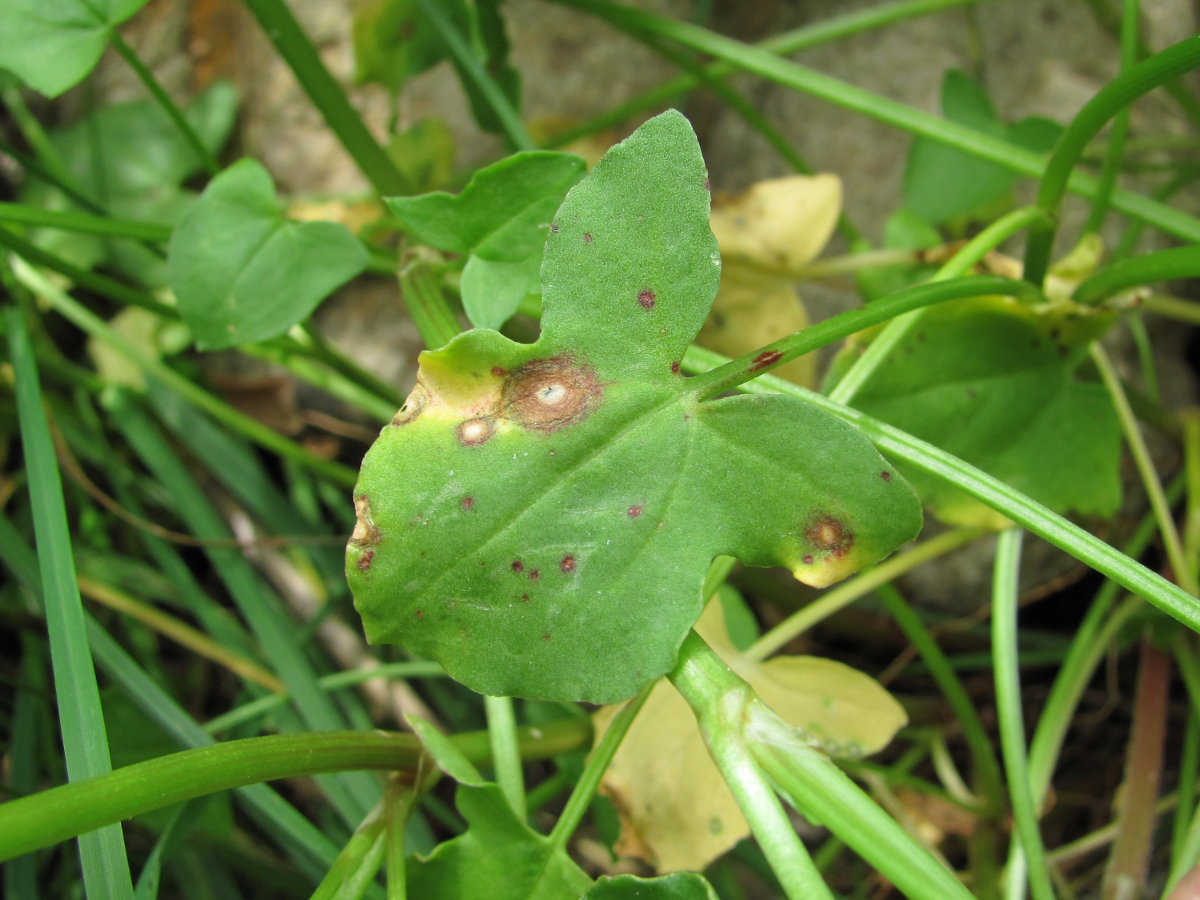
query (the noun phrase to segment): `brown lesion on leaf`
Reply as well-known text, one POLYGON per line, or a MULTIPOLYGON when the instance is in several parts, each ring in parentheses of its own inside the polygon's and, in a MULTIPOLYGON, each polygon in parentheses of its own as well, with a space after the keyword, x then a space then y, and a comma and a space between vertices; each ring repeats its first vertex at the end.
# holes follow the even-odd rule
POLYGON ((490 416, 477 416, 465 420, 456 427, 455 434, 459 444, 465 447, 471 447, 481 445, 491 438, 495 432, 495 419, 490 416))
POLYGON ((374 523, 371 516, 370 502, 365 495, 357 495, 354 499, 356 518, 356 523, 349 542, 353 547, 373 547, 379 544, 381 539, 380 529, 374 523))
POLYGON ((394 426, 401 426, 409 424, 416 419, 428 404, 430 396, 428 390, 419 380, 401 408, 393 417, 390 424, 394 426))
POLYGON ((782 357, 783 353, 773 350, 762 352, 755 357, 749 369, 750 373, 760 371, 773 365, 782 357))
POLYGON ((501 413, 524 428, 550 432, 581 422, 593 412, 602 399, 603 387, 592 367, 576 362, 571 355, 561 355, 552 358, 532 360, 513 370, 503 384, 501 395, 501 413))
MULTIPOLYGON (((854 545, 854 533, 844 521, 827 512, 820 512, 811 517, 804 525, 803 538, 809 548, 817 551, 822 555, 837 558, 843 557, 854 545)), ((809 557, 805 556, 806 564, 809 557)))

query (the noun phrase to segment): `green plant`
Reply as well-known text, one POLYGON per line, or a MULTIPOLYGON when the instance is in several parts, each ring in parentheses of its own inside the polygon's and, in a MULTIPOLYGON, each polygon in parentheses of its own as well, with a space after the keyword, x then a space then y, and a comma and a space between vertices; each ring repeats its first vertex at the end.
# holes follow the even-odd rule
MULTIPOLYGON (((18 140, 0 145, 23 173, 16 202, 0 204, 10 445, 0 555, 14 579, 0 597, 15 647, 0 835, 7 897, 34 896, 46 873, 55 894, 153 898, 164 881, 232 896, 606 898, 743 897, 741 864, 786 897, 859 896, 844 848, 907 897, 1051 897, 1072 891, 1038 820, 1082 692, 1106 652, 1138 646, 1138 685, 1117 834, 1101 884, 1106 897, 1146 882, 1174 665, 1188 691, 1163 896, 1200 860, 1200 687, 1194 655, 1200 620, 1200 418, 1163 406, 1140 310, 1197 321, 1193 305, 1154 286, 1200 273, 1200 221, 1163 201, 1196 173, 1176 165, 1159 199, 1116 187, 1130 103, 1158 86, 1171 91, 1194 132, 1200 115, 1174 79, 1200 64, 1200 38, 1148 55, 1138 50, 1136 1, 1120 17, 1123 72, 1068 122, 1000 122, 984 89, 962 73, 946 73, 940 119, 788 62, 781 53, 963 2, 906 0, 752 46, 700 26, 602 0, 555 0, 608 22, 676 62, 686 73, 642 100, 652 108, 703 83, 800 171, 807 167, 767 118, 722 80, 738 69, 913 133, 902 200, 875 249, 843 215, 846 258, 755 254, 769 227, 739 206, 741 286, 751 294, 819 275, 854 274, 863 304, 731 359, 694 344, 721 280, 705 160, 687 118, 673 110, 649 118, 590 171, 577 155, 538 148, 520 115, 521 90, 498 1, 375 0, 357 12, 358 75, 394 92, 441 59, 452 62, 476 122, 516 152, 466 175, 457 194, 416 190, 448 185, 438 128, 426 124, 377 143, 283 2, 245 1, 374 192, 369 222, 310 221, 282 202, 261 162, 225 161, 236 101, 218 84, 181 110, 117 30, 143 3, 19 2, 0 10, 0 62, 28 87, 53 97, 84 79, 110 44, 152 99, 98 107, 70 126, 45 132, 15 78, 0 86, 18 140), (235 407, 205 381, 208 353, 231 348, 281 367, 383 427, 359 472, 235 407), (892 583, 918 565, 995 535, 989 650, 998 726, 993 737, 929 621, 892 583), (884 763, 861 759, 893 742, 907 714, 874 680, 832 660, 773 654, 834 612, 870 594, 917 651, 956 728, 926 720, 905 729, 884 763), (1036 649, 1017 626, 1022 532, 1029 531, 1104 576, 1074 637, 1044 647, 1060 668, 1028 738, 1021 686, 1036 649), (427 348, 409 398, 325 338, 312 316, 328 294, 366 272, 393 277, 427 348), (763 634, 737 565, 782 567, 821 593, 763 634), (1120 550, 1070 519, 1111 524, 1121 505, 1122 438, 1151 500, 1147 518, 1120 550), (662 874, 602 875, 570 850, 585 821, 612 850, 618 828, 662 874), (902 791, 970 818, 952 865, 910 826, 902 791), (1137 228, 1105 260, 1096 234, 1112 209, 1185 243, 1136 255, 1137 228), (1143 390, 1124 385, 1099 341, 1127 322, 1142 344, 1143 390), (1183 476, 1164 489, 1140 432, 1139 416, 1184 448, 1183 476), (792 360, 842 341, 819 392, 769 374, 792 360), (1067 189, 1089 197, 1092 211, 1068 256, 1050 261, 1067 189), (231 683, 219 715, 184 704, 212 672, 231 683), (368 698, 403 713, 412 733, 376 731, 368 698), (1097 178, 1078 170, 1101 129, 1115 118, 1097 178), (338 627, 352 599, 374 650, 338 627), (818 848, 799 838, 788 806, 827 834, 818 848), (1023 235, 1024 267, 996 257, 1004 242, 1023 235), (1157 536, 1170 579, 1139 562, 1157 536), (1018 176, 1038 178, 1037 201, 1016 206, 1018 176), (312 789, 278 791, 264 782, 313 775, 312 789), (950 528, 918 542, 923 509, 950 528), (164 637, 206 664, 184 671, 164 637), (78 837, 79 867, 54 844, 78 837), (577 702, 625 704, 590 713, 577 702)), ((633 115, 624 104, 586 128, 633 115)))

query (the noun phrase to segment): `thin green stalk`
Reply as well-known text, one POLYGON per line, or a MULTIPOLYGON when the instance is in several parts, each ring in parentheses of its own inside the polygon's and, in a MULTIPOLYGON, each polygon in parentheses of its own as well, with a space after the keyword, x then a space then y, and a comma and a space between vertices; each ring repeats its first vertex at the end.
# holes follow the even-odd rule
MULTIPOLYGON (((953 7, 978 2, 982 0, 903 0, 870 7, 833 17, 771 37, 753 46, 778 56, 782 56, 888 25, 906 19, 935 13, 953 7)), ((701 71, 707 79, 724 78, 737 68, 729 62, 718 60, 704 65, 699 72, 689 72, 662 83, 572 128, 557 133, 546 143, 545 147, 561 147, 578 139, 618 125, 644 111, 662 107, 699 86, 701 71)))
POLYGON ((1193 278, 1200 274, 1200 244, 1167 249, 1113 262, 1085 280, 1075 290, 1073 299, 1082 304, 1094 304, 1124 290, 1142 285, 1173 279, 1193 278))
MULTIPOLYGON (((1017 615, 1018 579, 1023 532, 1015 527, 1000 533, 997 544, 992 597, 992 649, 994 660, 996 702, 1001 746, 1016 834, 1022 848, 1030 887, 1035 900, 1054 900, 1054 892, 1039 829, 1037 811, 1028 779, 1025 732, 1021 699, 1017 615)), ((1009 881, 1007 896, 1024 896, 1024 887, 1009 881)))
MULTIPOLYGON (((49 428, 45 415, 35 359, 19 306, 7 306, 6 322, 22 444, 27 472, 61 734, 68 777, 76 784, 110 771, 111 765, 106 729, 77 583, 64 497, 49 428)), ((106 827, 78 839, 85 888, 91 898, 132 898, 133 886, 121 828, 106 827)), ((70 818, 68 807, 54 811, 56 818, 70 818)))
POLYGON ((428 348, 433 349, 442 347, 460 333, 461 329, 447 302, 440 282, 425 259, 416 255, 412 260, 401 267, 399 274, 401 295, 422 338, 428 348))
POLYGON ((1124 71, 1104 87, 1081 109, 1062 134, 1046 165, 1039 189, 1036 205, 1046 213, 1047 219, 1031 228, 1025 254, 1024 278, 1036 285, 1041 285, 1048 267, 1058 223, 1059 211, 1072 171, 1088 144, 1117 112, 1154 88, 1200 65, 1200 35, 1184 40, 1124 71))
MULTIPOLYGON (((235 410, 160 361, 149 356, 56 286, 35 269, 17 260, 14 268, 20 281, 62 315, 82 330, 111 347, 151 376, 178 393, 225 425, 243 434, 256 443, 330 480, 348 487, 355 483, 358 474, 347 466, 318 457, 262 423, 235 410)), ((4 237, 0 229, 0 243, 4 237)))
MULTIPOLYGON (((1131 110, 1129 106, 1125 106, 1114 117, 1103 165, 1099 178, 1097 194, 1092 198, 1092 204, 1088 219, 1084 227, 1084 233, 1099 233, 1107 213, 1109 201, 1124 159, 1126 138, 1131 110)), ((1124 0, 1120 34, 1120 63, 1122 73, 1136 64, 1138 58, 1139 30, 1139 0, 1124 0)))
MULTIPOLYGON (((546 0, 586 11, 635 36, 647 32, 671 38, 694 50, 706 53, 742 69, 908 132, 922 136, 1021 173, 1041 178, 1045 165, 1045 157, 998 138, 918 110, 818 72, 778 58, 766 51, 688 24, 605 0, 546 0)), ((1200 219, 1128 191, 1114 190, 1111 207, 1191 242, 1200 241, 1200 219)), ((1097 179, 1075 172, 1067 181, 1068 190, 1092 197, 1097 189, 1097 179)))
MULTIPOLYGON (((37 789, 41 769, 39 714, 49 695, 49 687, 46 683, 44 645, 40 636, 35 636, 31 630, 23 630, 20 635, 21 652, 20 656, 21 668, 18 682, 12 698, 12 710, 6 756, 8 770, 5 774, 5 798, 18 797, 34 793, 37 789)), ((3 895, 11 900, 35 900, 39 897, 37 860, 33 856, 12 861, 3 867, 3 895)))
POLYGON ((383 862, 386 847, 387 819, 384 812, 385 796, 367 816, 347 841, 335 862, 312 894, 310 900, 358 900, 375 878, 383 862))
MULTIPOLYGON (((1171 856, 1171 871, 1185 871, 1194 860, 1187 860, 1184 850, 1189 823, 1196 809, 1195 797, 1200 771, 1200 713, 1194 705, 1187 708, 1183 743, 1181 747, 1178 780, 1178 794, 1180 799, 1172 825, 1171 856)), ((1173 880, 1168 877, 1168 884, 1173 880)))
MULTIPOLYGON (((364 369, 331 344, 313 325, 310 319, 299 326, 304 338, 300 343, 320 361, 352 383, 373 394, 397 408, 403 402, 404 398, 393 385, 389 385, 371 372, 364 369)), ((395 268, 394 263, 388 271, 389 276, 394 273, 395 268)))
POLYGON ((1090 349, 1090 355, 1109 394, 1120 421, 1123 432, 1153 510, 1168 558, 1180 587, 1192 595, 1200 594, 1200 585, 1192 574, 1169 504, 1137 422, 1119 379, 1106 353, 1096 342, 1090 349))
POLYGON ((1200 303, 1177 297, 1158 294, 1152 294, 1143 299, 1140 305, 1145 311, 1190 324, 1200 325, 1200 303))
MULTIPOLYGON (((987 254, 1019 231, 1041 220, 1042 213, 1034 207, 1024 207, 1008 214, 990 225, 973 238, 937 271, 923 287, 939 284, 966 283, 976 282, 985 276, 962 277, 987 254)), ((849 403, 871 376, 883 363, 919 319, 919 314, 915 312, 896 317, 872 341, 830 392, 830 397, 840 403, 849 403)), ((1016 293, 1009 287, 1001 290, 993 290, 958 296, 979 296, 991 293, 1012 296, 1031 302, 1039 301, 1040 293, 1016 293)), ((883 301, 875 301, 869 308, 883 301)))
POLYGON ((243 0, 246 6, 258 21, 269 40, 292 71, 303 89, 363 174, 379 194, 385 196, 410 194, 414 187, 372 135, 338 83, 325 66, 311 41, 283 0, 243 0))
POLYGON ((0 221, 31 226, 52 228, 79 233, 93 234, 111 237, 122 237, 165 244, 170 236, 171 226, 87 214, 74 211, 61 211, 14 203, 0 202, 0 221))
POLYGON ((512 698, 484 696, 488 726, 488 732, 496 780, 516 818, 523 822, 527 817, 525 790, 522 760, 519 753, 516 722, 512 698))
POLYGON ((761 637, 741 654, 745 659, 761 661, 824 619, 881 586, 889 583, 903 574, 972 540, 981 533, 977 528, 960 528, 948 531, 921 543, 850 579, 789 616, 761 637))
POLYGON ((993 749, 991 739, 983 725, 974 702, 955 673, 949 661, 918 615, 893 586, 884 585, 876 591, 884 606, 916 650, 947 701, 962 732, 972 759, 985 805, 985 815, 998 815, 1004 806, 1005 793, 999 765, 993 749))
MULTIPOLYGON (((1193 630, 1200 631, 1200 601, 1096 537, 992 476, 930 444, 857 410, 777 377, 765 375, 740 387, 750 393, 784 394, 802 399, 854 425, 881 450, 955 486, 1135 593, 1193 630)), ((684 355, 683 366, 687 372, 704 372, 728 362, 728 357, 694 346, 684 355)))
POLYGON ((210 176, 214 176, 221 170, 218 161, 177 106, 166 92, 150 70, 121 36, 118 29, 110 28, 108 32, 108 43, 127 63, 161 108, 170 119, 210 176))
POLYGON ((647 685, 633 698, 626 703, 612 720, 598 743, 589 755, 587 762, 548 838, 550 847, 556 851, 565 851, 568 842, 579 826, 596 793, 604 774, 637 715, 653 690, 654 683, 647 685))
POLYGON ((774 790, 753 755, 753 745, 758 736, 751 732, 755 716, 771 715, 747 684, 735 675, 693 630, 684 641, 675 667, 668 675, 672 683, 692 708, 714 761, 747 820, 757 841, 787 897, 796 900, 833 897, 792 825, 774 790))
POLYGON ((440 39, 445 43, 456 63, 487 101, 514 150, 520 151, 537 149, 537 145, 528 134, 517 111, 497 83, 487 73, 464 37, 457 29, 435 0, 415 0, 416 7, 437 33, 440 39))
MULTIPOLYGON (((262 782, 322 773, 364 770, 388 771, 416 766, 424 750, 414 734, 376 731, 340 731, 268 736, 230 741, 158 757, 79 782, 64 785, 0 805, 0 862, 62 841, 84 832, 199 796, 262 782)), ((542 759, 580 750, 590 743, 590 731, 566 721, 540 725, 534 729, 520 729, 522 754, 527 759, 542 759)), ((472 762, 484 762, 489 756, 487 732, 471 732, 448 738, 472 762)))
POLYGON ((685 387, 704 399, 719 395, 771 368, 778 366, 815 349, 825 346, 868 327, 930 305, 964 297, 997 294, 1013 295, 1032 299, 1036 294, 1016 280, 997 276, 975 276, 933 283, 927 283, 893 293, 864 307, 847 311, 766 345, 722 367, 689 380, 685 387))
MULTIPOLYGON (((1200 177, 1200 164, 1183 165, 1171 180, 1154 190, 1152 197, 1159 202, 1166 202, 1179 191, 1200 177)), ((1111 259, 1114 261, 1123 259, 1131 255, 1137 244, 1146 225, 1145 221, 1136 220, 1129 222, 1118 244, 1114 247, 1111 259)))

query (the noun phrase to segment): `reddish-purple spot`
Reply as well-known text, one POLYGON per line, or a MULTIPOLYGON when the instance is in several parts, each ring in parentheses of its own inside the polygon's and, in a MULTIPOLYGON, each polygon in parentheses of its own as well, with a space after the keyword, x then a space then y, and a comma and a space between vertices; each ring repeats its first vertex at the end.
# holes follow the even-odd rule
POLYGON ((417 609, 415 615, 418 620, 423 620, 425 616, 425 612, 421 609, 417 609))
POLYGON ((544 633, 542 637, 543 642, 544 641, 548 641, 551 639, 549 634, 548 633, 544 633))
POLYGON ((883 471, 881 471, 880 476, 884 482, 889 482, 892 477, 892 473, 886 470, 883 471))
POLYGON ((375 553, 374 549, 367 549, 362 553, 357 562, 357 567, 360 572, 366 573, 371 567, 375 553))
POLYGON ((540 577, 540 571, 535 568, 529 571, 529 578, 533 581, 537 581, 540 577))
POLYGON ((648 311, 654 308, 656 300, 656 296, 653 290, 643 289, 638 293, 638 302, 643 308, 648 311))
POLYGON ((473 510, 475 503, 474 498, 470 496, 466 496, 461 499, 460 503, 462 510, 473 510))
POLYGON ((805 555, 802 559, 803 564, 811 566, 813 564, 814 560, 813 556, 811 554, 805 555))
POLYGON ((559 229, 559 225, 556 221, 552 221, 550 225, 550 233, 558 233, 559 229))
POLYGON ((780 351, 771 350, 764 351, 755 357, 750 368, 751 372, 758 371, 771 366, 781 358, 783 354, 780 351))
POLYGON ((521 599, 523 603, 526 603, 530 602, 530 598, 528 594, 527 593, 521 595, 521 599))
POLYGON ((497 377, 503 377, 507 375, 507 371, 503 368, 499 366, 493 366, 490 371, 492 376, 497 377))
POLYGON ((711 183, 710 179, 706 174, 705 183, 705 190, 711 192, 711 183))
POLYGON ((642 513, 643 509, 643 505, 635 505, 628 508, 627 515, 631 518, 638 518, 642 513))
POLYGON ((671 363, 670 369, 673 374, 679 374, 681 365, 680 361, 675 361, 671 363))
POLYGON ((560 563, 560 570, 565 574, 573 574, 576 570, 576 559, 571 554, 563 557, 560 563))
POLYGON ((514 574, 521 574, 524 570, 524 565, 521 560, 517 559, 512 562, 511 567, 514 574))
POLYGON ((589 232, 585 232, 583 238, 585 243, 591 244, 593 240, 592 236, 589 232))
POLYGON ((854 544, 854 533, 841 520, 830 514, 820 514, 809 520, 804 529, 804 538, 808 544, 836 558, 841 558, 854 544))

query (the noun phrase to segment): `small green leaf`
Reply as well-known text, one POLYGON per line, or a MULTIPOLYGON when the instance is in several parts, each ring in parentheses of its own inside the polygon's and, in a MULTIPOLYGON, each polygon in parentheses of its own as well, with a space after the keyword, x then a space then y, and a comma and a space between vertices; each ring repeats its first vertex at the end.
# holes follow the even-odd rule
POLYGON ((368 453, 354 495, 359 520, 347 552, 347 574, 370 641, 400 643, 416 654, 436 657, 452 676, 481 693, 602 702, 622 700, 671 668, 681 641, 702 610, 701 584, 711 558, 725 552, 753 565, 787 565, 802 581, 823 586, 881 558, 918 531, 921 511, 915 494, 857 431, 810 405, 781 396, 742 396, 701 403, 677 366, 716 293, 721 264, 708 224, 707 176, 694 134, 684 117, 671 111, 646 123, 571 191, 550 226, 542 270, 544 310, 541 336, 535 344, 518 344, 491 330, 468 331, 440 350, 421 354, 417 387, 368 453))
POLYGON ((408 864, 407 896, 424 900, 577 900, 592 882, 563 850, 555 848, 548 838, 535 832, 516 818, 498 786, 487 784, 479 787, 459 786, 455 804, 469 826, 464 834, 438 845, 429 858, 408 864))
POLYGON ((56 97, 82 80, 96 64, 106 46, 110 29, 128 19, 145 4, 147 0, 5 0, 0 5, 0 67, 10 69, 31 87, 49 97, 56 97))
MULTIPOLYGON (((1088 344, 1111 324, 1111 315, 1074 307, 1030 308, 1007 298, 978 298, 928 309, 857 395, 855 405, 863 411, 935 444, 993 475, 1058 512, 1108 516, 1118 509, 1121 493, 1119 470, 1121 441, 1119 424, 1103 386, 1078 378, 1088 344)), ((945 521, 963 524, 998 524, 995 515, 943 482, 903 468, 933 512, 945 521)))
MULTIPOLYGON (((411 78, 427 70, 448 56, 446 46, 437 33, 419 14, 413 0, 365 0, 356 5, 353 17, 353 40, 356 62, 356 78, 361 83, 374 82, 397 92, 411 78)), ((445 14, 461 29, 465 29, 467 21, 466 7, 461 0, 441 0, 445 14)))
POLYGON ((536 151, 517 154, 479 171, 458 196, 440 192, 414 197, 391 198, 386 201, 393 215, 419 239, 435 247, 467 256, 462 283, 463 305, 473 324, 482 328, 497 328, 514 313, 524 295, 540 291, 538 274, 550 221, 569 188, 585 175, 584 161, 570 154, 536 151))
MULTIPOLYGON (((973 215, 1003 198, 1020 177, 1004 167, 925 138, 917 138, 913 143, 907 162, 904 184, 904 202, 906 207, 934 225, 973 215)), ((943 113, 949 121, 968 126, 984 134, 1009 140, 1031 150, 1042 152, 1051 148, 1062 127, 1048 119, 1028 119, 1006 126, 1000 121, 986 92, 964 72, 950 69, 945 75, 942 92, 943 113)))
POLYGON ((366 266, 367 254, 360 242, 343 225, 323 222, 292 222, 283 217, 269 173, 257 162, 248 159, 234 164, 214 179, 199 200, 182 218, 172 235, 168 250, 168 269, 181 314, 202 349, 222 348, 276 336, 307 317, 330 292, 360 272, 366 266))
POLYGON ((688 872, 680 872, 656 878, 646 879, 627 874, 601 877, 580 900, 718 900, 717 896, 709 883, 699 874, 688 872))
MULTIPOLYGON (((478 34, 477 51, 482 68, 506 97, 514 109, 519 111, 521 106, 521 80, 519 71, 512 66, 509 58, 510 44, 503 18, 500 14, 499 7, 503 0, 475 0, 474 9, 478 34)), ((486 131, 503 134, 504 127, 491 105, 474 81, 455 60, 461 84, 477 124, 486 131)))

